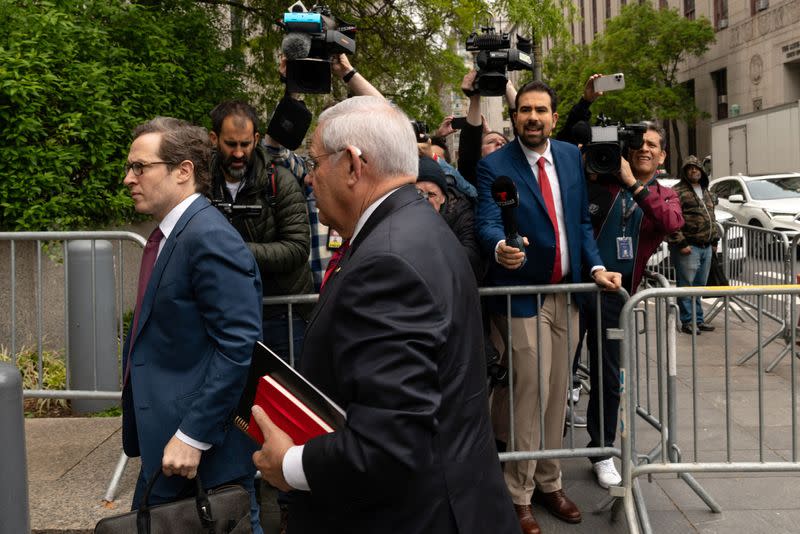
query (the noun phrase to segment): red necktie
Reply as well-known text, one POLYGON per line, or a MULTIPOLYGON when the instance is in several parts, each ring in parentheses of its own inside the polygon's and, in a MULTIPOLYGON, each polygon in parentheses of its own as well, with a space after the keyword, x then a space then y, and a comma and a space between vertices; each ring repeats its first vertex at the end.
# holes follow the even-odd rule
POLYGON ((550 283, 557 283, 563 278, 561 263, 560 238, 555 205, 549 180, 545 170, 545 158, 541 157, 537 160, 538 170, 538 180, 541 191, 555 235, 555 259, 550 283))
POLYGON ((164 235, 158 226, 157 226, 148 238, 142 257, 139 276, 136 305, 132 324, 130 332, 131 340, 129 346, 128 357, 123 384, 127 381, 129 375, 131 358, 139 316, 141 305, 157 258, 160 242, 164 235))
POLYGON ((320 293, 321 293, 326 283, 337 267, 342 258, 348 249, 351 241, 347 238, 342 244, 332 255, 326 268, 320 288, 320 293))

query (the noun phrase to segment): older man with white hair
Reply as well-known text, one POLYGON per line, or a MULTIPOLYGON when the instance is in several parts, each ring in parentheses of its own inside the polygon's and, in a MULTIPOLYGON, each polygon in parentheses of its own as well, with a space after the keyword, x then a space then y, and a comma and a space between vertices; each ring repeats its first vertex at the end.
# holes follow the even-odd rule
POLYGON ((414 188, 419 158, 410 119, 381 97, 353 97, 323 112, 311 143, 307 181, 314 187, 322 219, 349 241, 345 252, 329 271, 307 331, 301 366, 302 373, 347 411, 345 427, 297 446, 256 407, 253 412, 267 439, 262 449, 254 455, 254 462, 270 483, 285 490, 296 489, 288 515, 290 533, 454 533, 519 532, 519 527, 500 470, 489 423, 479 299, 475 280, 463 249, 447 225, 414 188))

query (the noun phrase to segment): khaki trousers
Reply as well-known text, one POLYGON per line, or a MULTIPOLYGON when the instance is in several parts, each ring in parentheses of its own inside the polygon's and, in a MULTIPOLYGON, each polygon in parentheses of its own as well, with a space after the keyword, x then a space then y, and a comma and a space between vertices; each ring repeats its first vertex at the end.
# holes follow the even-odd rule
MULTIPOLYGON (((568 381, 571 371, 572 351, 578 331, 578 310, 574 303, 567 309, 567 294, 557 294, 544 297, 538 317, 522 318, 511 318, 514 400, 514 451, 539 451, 542 438, 540 427, 540 414, 544 414, 544 449, 561 449, 567 401, 568 381), (539 379, 540 365, 542 378, 541 387, 539 379)), ((504 463, 504 477, 513 501, 517 505, 529 505, 536 486, 545 494, 561 489, 561 472, 559 459, 544 459, 537 461, 513 461, 504 463)), ((492 421, 497 440, 509 442, 509 388, 496 388, 492 400, 492 421)), ((506 360, 504 348, 507 340, 508 317, 497 315, 493 317, 494 328, 493 339, 506 360)), ((510 442, 507 450, 512 450, 510 442)))

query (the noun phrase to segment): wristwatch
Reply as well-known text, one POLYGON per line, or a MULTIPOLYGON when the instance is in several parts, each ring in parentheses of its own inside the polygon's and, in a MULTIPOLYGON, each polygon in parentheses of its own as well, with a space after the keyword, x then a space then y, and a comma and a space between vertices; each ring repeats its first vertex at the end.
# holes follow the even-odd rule
POLYGON ((349 83, 349 82, 354 76, 357 72, 358 71, 354 68, 353 68, 341 78, 344 83, 349 83))
POLYGON ((640 187, 644 187, 644 185, 641 181, 637 180, 630 186, 625 186, 625 189, 632 194, 640 187))

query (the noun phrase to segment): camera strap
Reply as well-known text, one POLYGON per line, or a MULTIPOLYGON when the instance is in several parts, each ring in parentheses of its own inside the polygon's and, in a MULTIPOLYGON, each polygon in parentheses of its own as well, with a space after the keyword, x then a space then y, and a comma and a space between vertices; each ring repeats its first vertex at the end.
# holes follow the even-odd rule
POLYGON ((263 190, 265 191, 264 196, 265 202, 270 208, 274 208, 277 204, 278 200, 277 195, 277 180, 276 176, 277 172, 276 167, 274 162, 271 162, 267 170, 267 176, 268 180, 267 187, 263 190))

